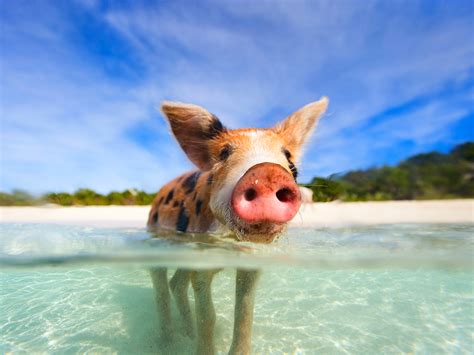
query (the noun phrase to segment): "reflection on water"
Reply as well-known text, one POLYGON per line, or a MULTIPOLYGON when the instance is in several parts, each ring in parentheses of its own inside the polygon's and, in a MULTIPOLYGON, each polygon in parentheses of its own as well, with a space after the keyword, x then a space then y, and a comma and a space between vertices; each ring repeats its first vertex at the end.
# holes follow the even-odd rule
MULTIPOLYGON (((235 268, 263 268, 256 294, 253 328, 253 352, 336 353, 340 352, 373 353, 387 352, 468 353, 472 350, 474 329, 473 300, 473 225, 403 225, 332 229, 292 230, 275 244, 266 246, 236 243, 230 240, 206 240, 197 235, 191 242, 183 242, 183 237, 170 235, 153 239, 143 230, 101 230, 88 228, 45 225, 1 225, 0 255, 2 266, 0 282, 0 352, 108 352, 137 353, 158 352, 189 353, 196 345, 187 334, 177 305, 173 302, 170 309, 172 342, 163 340, 155 302, 155 294, 149 274, 150 267, 168 267, 170 277, 176 268, 224 269, 213 277, 212 292, 216 312, 215 345, 218 353, 227 353, 232 340, 235 296, 235 268)), ((186 290, 191 306, 191 318, 195 318, 193 289, 186 290)))

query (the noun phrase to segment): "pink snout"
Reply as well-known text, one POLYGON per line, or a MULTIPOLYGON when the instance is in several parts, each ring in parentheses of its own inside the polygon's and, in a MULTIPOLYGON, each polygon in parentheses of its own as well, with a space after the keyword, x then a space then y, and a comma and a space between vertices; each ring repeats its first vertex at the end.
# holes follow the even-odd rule
POLYGON ((231 203, 233 210, 239 218, 246 222, 252 223, 261 222, 269 222, 281 224, 289 221, 295 216, 299 209, 301 204, 301 198, 299 189, 290 173, 285 170, 282 166, 272 163, 261 163, 250 168, 238 182, 233 191, 231 203))

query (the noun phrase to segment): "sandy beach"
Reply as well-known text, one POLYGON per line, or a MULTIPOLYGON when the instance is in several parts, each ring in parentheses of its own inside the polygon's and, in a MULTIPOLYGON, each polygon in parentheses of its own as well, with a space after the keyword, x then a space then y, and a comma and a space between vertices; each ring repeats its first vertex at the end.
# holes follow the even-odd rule
MULTIPOLYGON (((295 218, 292 222, 292 226, 314 227, 371 224, 412 223, 474 223, 474 199, 469 199, 457 200, 403 201, 369 202, 339 202, 304 204, 295 218)), ((92 226, 97 227, 132 228, 140 228, 145 226, 150 206, 105 206, 71 207, 43 206, 45 207, 0 207, 0 223, 49 223, 92 226)))

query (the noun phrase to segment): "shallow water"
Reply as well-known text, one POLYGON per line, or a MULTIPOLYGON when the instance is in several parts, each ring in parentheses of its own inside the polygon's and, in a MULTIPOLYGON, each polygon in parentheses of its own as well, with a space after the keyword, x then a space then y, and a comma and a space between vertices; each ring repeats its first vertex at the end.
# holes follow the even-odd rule
MULTIPOLYGON (((116 230, 50 225, 35 225, 1 224, 0 229, 0 352, 22 352, 75 353, 80 352, 123 353, 189 353, 193 348, 193 342, 176 331, 176 340, 172 345, 160 343, 153 290, 148 272, 150 266, 209 268, 225 268, 214 278, 213 295, 217 314, 216 345, 218 353, 227 353, 232 338, 235 267, 262 268, 263 272, 257 292, 253 331, 253 352, 258 353, 378 353, 382 352, 445 353, 472 353, 474 346, 474 304, 473 225, 394 225, 329 229, 293 229, 273 245, 255 245, 197 235, 192 238, 167 234, 154 238, 144 230, 116 230)), ((179 323, 174 309, 176 329, 179 323)))

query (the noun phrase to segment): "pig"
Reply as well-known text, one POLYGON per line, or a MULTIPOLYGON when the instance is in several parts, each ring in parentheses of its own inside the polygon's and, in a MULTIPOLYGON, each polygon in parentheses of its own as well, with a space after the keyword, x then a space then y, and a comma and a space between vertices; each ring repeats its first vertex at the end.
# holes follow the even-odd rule
MULTIPOLYGON (((303 146, 314 130, 320 118, 327 109, 328 99, 324 96, 318 101, 313 102, 298 110, 272 128, 260 129, 251 128, 231 130, 225 127, 217 117, 200 106, 175 102, 164 102, 160 109, 170 125, 172 133, 187 156, 196 165, 197 170, 183 174, 162 187, 157 194, 152 204, 147 225, 151 229, 170 229, 184 233, 215 233, 230 234, 240 241, 259 243, 270 243, 283 233, 287 224, 297 213, 301 205, 301 192, 296 182, 303 146)), ((216 318, 211 295, 211 283, 218 270, 198 270, 178 269, 168 283, 166 268, 156 268, 150 271, 155 289, 162 336, 172 338, 170 327, 170 289, 184 324, 184 333, 191 338, 197 337, 197 354, 214 354, 213 330, 216 318), (194 290, 195 297, 196 329, 193 323, 187 293, 190 282, 194 290)), ((260 271, 256 270, 237 269, 236 278, 236 297, 233 338, 230 350, 230 354, 248 354, 251 350, 251 336, 255 290, 260 271)))

